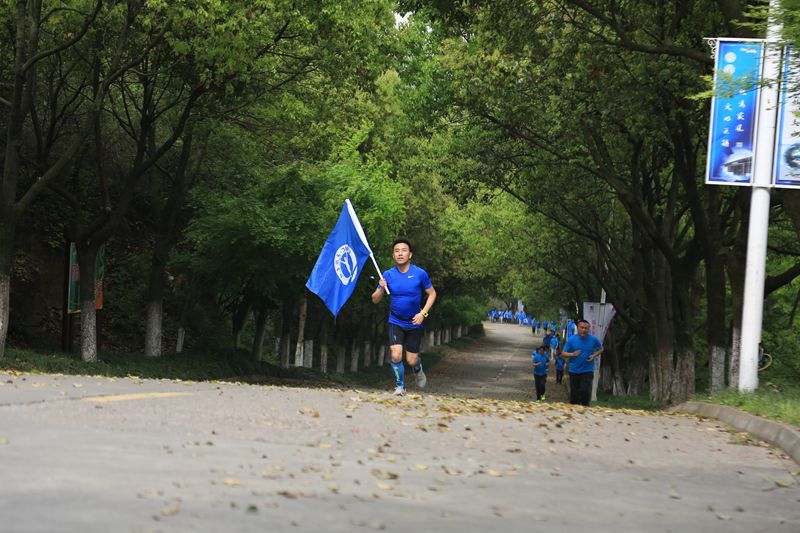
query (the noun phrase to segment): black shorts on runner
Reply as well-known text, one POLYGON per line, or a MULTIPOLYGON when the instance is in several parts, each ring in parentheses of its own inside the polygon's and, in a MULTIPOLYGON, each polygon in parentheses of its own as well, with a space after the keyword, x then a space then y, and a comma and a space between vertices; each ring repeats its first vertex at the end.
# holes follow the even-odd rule
POLYGON ((403 328, 397 325, 389 323, 388 327, 389 345, 402 345, 407 352, 418 354, 420 349, 424 328, 403 328))

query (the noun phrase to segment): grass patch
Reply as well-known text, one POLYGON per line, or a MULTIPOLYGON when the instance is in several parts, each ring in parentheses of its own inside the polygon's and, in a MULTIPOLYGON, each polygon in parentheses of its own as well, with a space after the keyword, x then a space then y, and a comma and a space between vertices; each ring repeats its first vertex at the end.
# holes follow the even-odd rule
POLYGON ((591 404, 594 406, 616 409, 632 409, 650 411, 655 411, 662 410, 663 406, 658 402, 650 399, 649 395, 645 394, 637 396, 616 396, 598 391, 598 401, 591 404))
POLYGON ((767 383, 752 393, 741 393, 732 389, 723 391, 710 397, 697 397, 698 400, 736 407, 749 413, 781 421, 800 427, 800 385, 791 384, 782 386, 767 383))

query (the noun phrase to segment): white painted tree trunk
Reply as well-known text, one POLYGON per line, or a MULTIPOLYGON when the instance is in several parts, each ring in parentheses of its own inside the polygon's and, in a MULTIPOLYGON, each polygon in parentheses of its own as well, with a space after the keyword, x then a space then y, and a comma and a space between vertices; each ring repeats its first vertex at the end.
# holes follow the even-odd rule
POLYGON ((389 347, 384 345, 378 347, 377 352, 377 366, 381 367, 384 366, 386 360, 388 359, 389 347))
POLYGON ((726 352, 725 347, 717 346, 710 346, 710 358, 709 362, 710 368, 710 380, 709 387, 712 394, 720 391, 725 388, 725 372, 726 352))
POLYGON ((6 274, 0 274, 0 360, 5 356, 5 349, 8 330, 8 325, 10 313, 10 276, 6 274))
POLYGON ((351 351, 350 372, 358 372, 358 365, 360 354, 360 344, 357 340, 353 340, 351 346, 351 351))
POLYGON ((185 329, 183 326, 179 326, 177 333, 176 348, 176 353, 182 353, 184 344, 185 336, 185 329))
POLYGON ((307 297, 304 295, 301 302, 299 317, 298 336, 295 351, 295 367, 299 367, 303 366, 303 354, 304 332, 306 322, 307 308, 307 297))
POLYGON ((327 374, 328 372, 328 344, 320 344, 320 369, 322 373, 327 374))
POLYGON ((741 329, 735 326, 732 329, 732 339, 729 363, 728 372, 728 387, 738 387, 739 375, 739 363, 741 352, 741 329))
POLYGON ((371 351, 372 347, 370 341, 365 341, 364 346, 364 368, 370 368, 372 361, 372 353, 371 351))
POLYGON ((313 362, 313 346, 314 342, 312 338, 304 341, 303 346, 303 368, 312 368, 313 362))
POLYGON ((93 299, 81 302, 81 356, 83 361, 90 362, 97 361, 97 339, 96 316, 95 302, 93 299))
POLYGON ((163 301, 160 300, 156 301, 150 301, 147 305, 147 310, 145 338, 145 356, 150 357, 160 357, 162 354, 162 330, 163 308, 163 301))
POLYGON ((335 349, 336 353, 336 372, 342 375, 345 371, 345 360, 346 356, 345 351, 345 347, 342 345, 336 345, 335 349))
POLYGON ((291 340, 290 336, 287 335, 285 341, 282 341, 281 345, 280 362, 280 366, 283 368, 289 368, 290 364, 291 340))

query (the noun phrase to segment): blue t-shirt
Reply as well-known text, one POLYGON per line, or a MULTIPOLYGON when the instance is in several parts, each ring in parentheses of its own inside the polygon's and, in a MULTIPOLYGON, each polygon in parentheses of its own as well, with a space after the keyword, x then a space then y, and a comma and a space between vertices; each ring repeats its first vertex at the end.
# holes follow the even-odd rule
POLYGON ((559 371, 563 371, 566 361, 565 359, 561 357, 557 357, 555 360, 556 366, 556 370, 559 371))
POLYGON ((544 354, 540 354, 536 351, 534 351, 532 360, 533 363, 543 363, 538 366, 533 366, 534 375, 540 376, 544 375, 546 376, 548 372, 548 368, 549 360, 548 356, 544 354))
POLYGON ((422 294, 425 289, 431 288, 432 284, 426 271, 410 263, 408 270, 404 273, 399 272, 396 266, 384 272, 382 276, 386 279, 390 294, 390 310, 389 323, 408 329, 414 329, 423 328, 422 324, 416 325, 412 323, 413 318, 422 308, 422 294))
POLYGON ((588 357, 600 349, 602 345, 598 338, 590 334, 583 338, 576 334, 570 337, 565 344, 563 351, 572 353, 577 350, 581 350, 580 355, 570 358, 569 369, 569 373, 581 373, 594 372, 594 361, 588 361, 588 357))

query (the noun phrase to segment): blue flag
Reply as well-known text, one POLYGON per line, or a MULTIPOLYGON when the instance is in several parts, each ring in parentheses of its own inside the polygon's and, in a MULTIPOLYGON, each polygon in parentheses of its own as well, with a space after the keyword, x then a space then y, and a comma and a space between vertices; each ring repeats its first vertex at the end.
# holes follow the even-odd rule
POLYGON ((306 285, 309 290, 319 296, 335 317, 351 295, 355 288, 361 270, 371 255, 372 251, 350 201, 347 198, 336 225, 325 243, 306 285))

